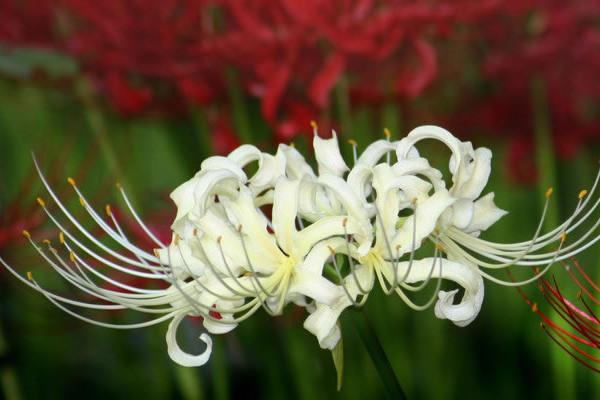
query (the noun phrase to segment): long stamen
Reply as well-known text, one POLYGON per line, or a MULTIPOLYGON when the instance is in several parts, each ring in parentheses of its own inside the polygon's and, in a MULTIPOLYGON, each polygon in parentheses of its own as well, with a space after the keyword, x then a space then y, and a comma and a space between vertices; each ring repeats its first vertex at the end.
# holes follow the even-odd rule
POLYGON ((347 141, 352 147, 353 157, 354 165, 356 164, 358 159, 357 154, 357 143, 355 140, 351 139, 347 141))
MULTIPOLYGON (((346 245, 346 249, 349 262, 350 266, 350 272, 352 275, 355 283, 359 291, 362 295, 366 295, 369 291, 364 289, 361 284, 356 274, 356 266, 355 266, 350 247, 350 244, 348 240, 348 235, 347 226, 348 218, 343 218, 342 225, 344 230, 344 234, 346 245)), ((343 283, 344 281, 339 273, 338 273, 340 281, 343 283)))

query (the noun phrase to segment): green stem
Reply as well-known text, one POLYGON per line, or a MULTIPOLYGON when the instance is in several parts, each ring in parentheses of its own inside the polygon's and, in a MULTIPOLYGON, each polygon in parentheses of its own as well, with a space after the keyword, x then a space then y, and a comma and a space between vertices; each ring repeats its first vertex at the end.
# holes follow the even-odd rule
POLYGON ((204 398, 201 378, 197 373, 197 369, 178 365, 175 366, 176 382, 182 398, 185 400, 201 400, 204 398))
MULTIPOLYGON (((17 375, 15 370, 11 364, 8 358, 6 358, 5 364, 0 367, 0 386, 5 399, 10 400, 18 400, 22 399, 21 391, 20 390, 17 375)), ((8 353, 8 347, 1 328, 0 329, 0 357, 7 357, 8 353)))
POLYGON ((116 155, 111 145, 106 124, 93 96, 92 89, 87 81, 83 77, 76 82, 76 91, 78 95, 85 107, 84 112, 91 131, 96 138, 101 149, 104 158, 110 171, 116 176, 122 176, 121 169, 116 155))
POLYGON ((242 90, 237 75, 233 69, 229 68, 226 73, 228 92, 230 98, 232 110, 233 123, 236 130, 242 143, 252 143, 252 130, 250 126, 249 115, 242 90))
MULTIPOLYGON (((557 190, 556 165, 552 140, 551 124, 544 81, 538 77, 532 81, 531 90, 534 118, 534 129, 536 145, 536 161, 539 177, 539 185, 540 199, 544 199, 546 192, 550 186, 557 190)), ((576 398, 574 360, 558 346, 552 346, 551 350, 552 360, 553 379, 555 399, 576 398)), ((549 206, 546 216, 545 229, 552 228, 558 225, 560 213, 558 203, 555 199, 549 206)), ((562 317, 554 310, 551 314, 551 319, 559 319, 562 317)))
POLYGON ((389 398, 398 400, 407 399, 397 378, 390 362, 387 357, 369 318, 364 310, 360 309, 353 309, 349 314, 356 328, 383 383, 389 398))

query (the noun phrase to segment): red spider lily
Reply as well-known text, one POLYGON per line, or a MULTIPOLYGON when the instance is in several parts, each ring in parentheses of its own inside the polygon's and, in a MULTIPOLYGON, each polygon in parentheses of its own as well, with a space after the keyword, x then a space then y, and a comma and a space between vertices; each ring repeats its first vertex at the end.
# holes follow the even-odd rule
POLYGON ((0 1, 0 14, 2 17, 2 24, 0 24, 0 41, 8 45, 24 45, 51 46, 53 39, 53 22, 56 17, 53 6, 53 0, 24 0, 20 1, 10 0, 0 1))
POLYGON ((221 53, 227 49, 227 39, 217 32, 212 14, 214 2, 201 0, 173 0, 158 2, 143 0, 136 0, 125 3, 105 3, 92 5, 85 0, 60 0, 60 7, 65 16, 66 35, 59 46, 80 60, 86 73, 92 77, 98 89, 105 93, 118 111, 128 116, 149 110, 182 112, 186 110, 186 101, 203 104, 224 94, 223 85, 223 58, 221 53))
MULTIPOLYGON (((543 277, 540 277, 539 289, 545 299, 556 312, 562 321, 553 320, 541 311, 537 303, 531 301, 519 287, 516 288, 529 305, 543 320, 541 326, 550 337, 556 343, 571 356, 584 365, 594 371, 600 373, 600 353, 595 355, 593 350, 600 350, 600 321, 591 308, 589 302, 591 301, 600 307, 600 301, 598 297, 600 289, 582 268, 576 260, 572 259, 575 271, 569 264, 562 262, 569 275, 580 289, 577 296, 582 305, 578 307, 561 293, 557 282, 554 277, 551 283, 543 277)), ((540 273, 536 268, 535 273, 540 273)))
MULTIPOLYGON (((489 46, 483 67, 486 78, 494 82, 497 88, 488 99, 475 99, 466 106, 470 126, 477 125, 499 135, 510 134, 519 143, 531 143, 533 135, 533 120, 534 108, 531 94, 533 80, 540 79, 544 84, 548 115, 557 155, 562 158, 572 157, 582 142, 598 136, 600 129, 600 119, 597 109, 600 104, 600 83, 597 72, 600 68, 600 5, 597 1, 585 0, 567 2, 551 0, 545 1, 526 1, 516 3, 510 2, 498 9, 498 14, 483 20, 476 34, 489 46)), ((515 151, 522 151, 514 145, 515 151)), ((515 154, 510 158, 519 158, 515 154)))
POLYGON ((29 1, 7 0, 0 7, 0 12, 3 16, 3 25, 0 29, 0 41, 13 47, 44 46, 68 53, 76 59, 85 73, 90 77, 99 91, 107 96, 110 103, 121 114, 130 115, 153 110, 179 112, 187 110, 186 101, 202 104, 224 94, 222 72, 224 64, 221 53, 228 49, 227 39, 215 30, 214 1, 198 0, 170 0, 158 2, 143 0, 134 0, 123 3, 105 2, 93 5, 86 0, 44 0, 32 6, 28 5, 29 1))
POLYGON ((436 52, 430 42, 432 36, 441 36, 453 24, 467 21, 489 11, 495 2, 472 3, 467 1, 425 4, 417 1, 396 2, 388 1, 344 1, 326 2, 319 0, 296 2, 285 0, 276 2, 254 1, 234 1, 226 3, 231 10, 232 20, 247 39, 237 54, 244 54, 233 63, 245 74, 247 86, 254 95, 262 97, 262 112, 267 121, 275 121, 283 98, 294 97, 320 108, 328 106, 330 93, 342 74, 348 74, 352 88, 357 87, 360 94, 369 86, 373 97, 388 95, 392 86, 392 95, 411 98, 419 95, 435 78, 437 67, 436 52))

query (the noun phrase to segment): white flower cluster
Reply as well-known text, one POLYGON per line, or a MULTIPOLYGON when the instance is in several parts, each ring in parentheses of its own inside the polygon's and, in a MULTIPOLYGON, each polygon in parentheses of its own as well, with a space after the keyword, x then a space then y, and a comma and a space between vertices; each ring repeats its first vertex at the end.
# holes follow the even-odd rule
POLYGON ((204 328, 211 334, 227 333, 262 307, 270 315, 279 315, 290 302, 307 308, 309 315, 303 326, 316 336, 321 347, 333 350, 340 339, 339 316, 347 306, 364 304, 376 282, 386 294, 396 293, 408 306, 419 311, 435 304, 435 315, 465 327, 479 314, 484 294, 483 277, 509 286, 528 282, 503 282, 483 270, 518 265, 550 265, 589 246, 596 239, 584 242, 589 233, 572 245, 564 247, 566 233, 577 227, 598 205, 574 223, 588 203, 583 191, 573 215, 556 229, 540 236, 543 219, 531 241, 511 244, 497 244, 479 239, 478 235, 507 213, 495 206, 493 193, 481 196, 490 174, 492 153, 486 148, 473 149, 471 142, 461 142, 444 129, 433 126, 420 126, 398 141, 380 140, 370 144, 358 158, 354 142, 354 163, 350 169, 340 154, 337 137, 323 139, 315 132, 313 144, 318 174, 294 147, 280 144, 275 155, 264 153, 249 144, 241 146, 226 157, 210 157, 202 163, 200 171, 170 194, 177 207, 171 245, 163 246, 136 215, 121 187, 121 193, 140 225, 160 247, 151 254, 131 244, 112 213, 107 209, 112 225, 102 220, 70 178, 83 206, 97 224, 131 256, 112 250, 83 228, 60 201, 40 173, 43 182, 62 212, 93 245, 112 257, 102 256, 67 231, 39 199, 40 204, 61 231, 60 241, 69 253, 69 260, 48 243, 48 253, 31 241, 53 268, 74 286, 104 301, 101 305, 68 299, 42 288, 30 274, 26 280, 0 259, 13 274, 67 312, 86 321, 109 327, 136 328, 171 319, 167 335, 168 353, 174 361, 186 366, 204 365, 209 358, 213 342, 207 333, 200 337, 208 346, 201 355, 192 355, 181 350, 176 341, 177 326, 187 315, 203 317, 204 328), (132 309, 162 316, 144 323, 124 326, 94 321, 69 309, 66 305, 98 309, 132 309), (448 189, 442 173, 419 154, 418 143, 425 139, 436 140, 449 147, 451 184, 448 189), (112 279, 89 264, 90 256, 105 265, 141 278, 165 280, 171 285, 166 290, 139 288, 112 279), (423 305, 415 304, 408 294, 423 289, 432 280, 438 281, 434 296, 423 305), (454 299, 459 290, 439 291, 441 280, 451 280, 464 289, 460 299, 454 299), (559 249, 551 253, 540 253, 545 247, 559 241, 559 249), (120 287, 114 291, 96 283, 97 279, 120 287), (430 257, 420 257, 419 248, 430 257))

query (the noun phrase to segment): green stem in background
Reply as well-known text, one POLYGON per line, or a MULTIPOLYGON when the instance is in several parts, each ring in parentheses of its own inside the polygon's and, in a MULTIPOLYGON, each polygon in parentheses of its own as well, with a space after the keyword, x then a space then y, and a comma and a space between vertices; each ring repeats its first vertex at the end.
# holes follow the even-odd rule
POLYGON ((236 130, 242 143, 252 143, 252 130, 250 124, 249 116, 246 103, 244 97, 237 75, 231 67, 226 70, 227 87, 232 109, 233 123, 236 130))
POLYGON ((123 175, 116 155, 109 139, 107 127, 101 112, 94 98, 91 86, 86 79, 81 78, 76 81, 75 86, 76 92, 84 106, 84 113, 90 129, 96 138, 108 168, 112 174, 117 177, 122 177, 123 175))
POLYGON ((352 321, 357 330, 380 377, 384 385, 386 391, 390 399, 401 400, 406 398, 389 360, 379 340, 371 322, 366 313, 363 309, 353 309, 349 314, 352 321))
POLYGON ((190 113, 196 129, 196 136, 201 149, 201 153, 198 158, 199 161, 204 159, 215 153, 213 146, 210 140, 210 129, 203 112, 200 108, 194 105, 190 105, 190 113))
POLYGON ((227 365, 224 344, 221 340, 213 344, 212 362, 213 374, 214 399, 219 400, 227 400, 230 398, 227 365))
POLYGON ((381 113, 381 118, 384 128, 388 128, 392 135, 392 140, 397 140, 403 137, 406 133, 401 131, 402 127, 402 123, 401 110, 399 104, 394 102, 384 103, 381 113))
MULTIPOLYGON (((539 176, 539 197, 541 202, 545 197, 545 192, 552 186, 557 192, 556 165, 552 140, 551 124, 544 81, 537 77, 531 84, 531 93, 533 105, 534 130, 536 145, 536 164, 539 176)), ((576 398, 574 360, 558 346, 551 346, 553 380, 555 399, 563 399, 576 398)), ((544 229, 553 228, 559 224, 559 206, 556 200, 549 204, 544 229)), ((550 319, 561 319, 557 312, 553 310, 550 319)))
POLYGON ((8 400, 20 400, 22 397, 19 387, 18 379, 15 370, 11 365, 7 347, 2 330, 0 329, 0 358, 4 358, 4 362, 0 366, 0 386, 2 391, 3 397, 8 400))
POLYGON ((337 115, 343 135, 350 135, 352 126, 352 122, 351 109, 350 101, 348 93, 348 81, 346 76, 342 76, 338 81, 336 85, 334 90, 337 115))
POLYGON ((181 397, 185 400, 202 400, 204 398, 201 380, 196 368, 184 367, 176 364, 175 370, 177 386, 180 391, 181 397))

